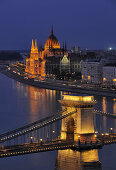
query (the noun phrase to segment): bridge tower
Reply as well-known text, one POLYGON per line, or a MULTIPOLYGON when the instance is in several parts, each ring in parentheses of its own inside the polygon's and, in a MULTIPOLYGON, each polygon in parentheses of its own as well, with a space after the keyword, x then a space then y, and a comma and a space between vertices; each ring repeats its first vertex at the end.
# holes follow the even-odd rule
POLYGON ((75 111, 75 113, 62 120, 61 130, 60 139, 67 141, 76 141, 85 142, 94 141, 96 140, 95 129, 95 120, 93 112, 93 107, 96 102, 93 96, 81 95, 63 95, 61 100, 58 101, 62 104, 62 110, 66 109, 66 110, 63 114, 69 113, 70 112, 75 111))

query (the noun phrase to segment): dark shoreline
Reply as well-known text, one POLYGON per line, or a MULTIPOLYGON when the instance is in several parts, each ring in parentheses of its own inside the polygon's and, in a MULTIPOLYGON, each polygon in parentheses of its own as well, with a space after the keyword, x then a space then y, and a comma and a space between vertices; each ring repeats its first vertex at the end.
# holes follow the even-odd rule
POLYGON ((90 89, 88 88, 89 89, 78 87, 72 87, 66 86, 64 87, 61 83, 60 85, 56 84, 54 84, 55 82, 56 81, 52 82, 46 82, 48 81, 40 82, 41 81, 37 82, 32 79, 24 79, 24 77, 23 77, 12 72, 12 73, 9 71, 3 71, 5 70, 1 71, 1 73, 9 77, 10 78, 25 84, 30 85, 36 87, 48 89, 53 90, 55 90, 69 92, 84 94, 92 95, 103 96, 112 97, 116 97, 116 93, 115 91, 98 89, 97 88, 95 89, 90 89))

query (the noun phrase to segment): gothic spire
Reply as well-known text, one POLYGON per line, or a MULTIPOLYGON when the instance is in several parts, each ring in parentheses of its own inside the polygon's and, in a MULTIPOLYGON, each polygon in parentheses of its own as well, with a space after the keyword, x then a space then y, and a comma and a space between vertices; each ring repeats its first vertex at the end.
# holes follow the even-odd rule
POLYGON ((32 53, 33 53, 35 49, 33 39, 32 39, 31 52, 32 53))
POLYGON ((51 28, 51 35, 53 35, 53 25, 51 28))
POLYGON ((37 40, 35 40, 35 50, 37 50, 38 49, 37 44, 37 40))
POLYGON ((36 39, 35 42, 35 52, 38 53, 37 41, 36 39))

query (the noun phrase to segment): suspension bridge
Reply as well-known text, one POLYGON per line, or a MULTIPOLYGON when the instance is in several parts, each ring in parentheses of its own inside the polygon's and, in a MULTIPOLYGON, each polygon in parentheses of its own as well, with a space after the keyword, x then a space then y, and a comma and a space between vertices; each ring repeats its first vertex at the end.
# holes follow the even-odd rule
POLYGON ((113 118, 111 119, 116 119, 116 116, 112 114, 103 112, 98 110, 94 110, 94 106, 96 103, 94 100, 93 96, 84 96, 64 95, 62 99, 58 101, 60 102, 62 106, 62 110, 60 112, 56 113, 24 126, 8 132, 6 133, 0 134, 0 158, 28 154, 40 152, 44 152, 54 150, 58 150, 71 149, 80 151, 83 150, 88 150, 92 149, 101 148, 105 145, 109 144, 116 143, 116 134, 114 133, 100 134, 96 134, 94 124, 94 120, 95 114, 99 114, 103 116, 107 116, 113 118))

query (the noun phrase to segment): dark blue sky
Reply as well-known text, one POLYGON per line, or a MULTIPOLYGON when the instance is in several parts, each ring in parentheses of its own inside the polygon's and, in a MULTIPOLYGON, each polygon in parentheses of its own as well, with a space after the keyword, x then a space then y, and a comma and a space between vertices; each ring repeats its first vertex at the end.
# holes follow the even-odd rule
POLYGON ((38 43, 45 42, 46 38, 48 37, 50 33, 51 25, 55 26, 54 27, 54 32, 56 36, 59 40, 62 45, 63 40, 66 40, 69 48, 73 45, 78 45, 82 47, 87 47, 91 49, 100 48, 106 48, 110 46, 116 47, 116 0, 0 0, 0 49, 25 49, 30 48, 32 38, 37 38, 38 43))

